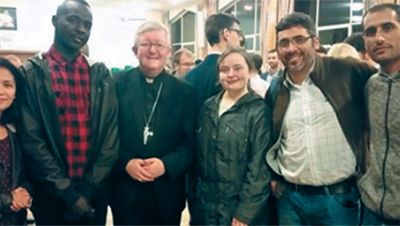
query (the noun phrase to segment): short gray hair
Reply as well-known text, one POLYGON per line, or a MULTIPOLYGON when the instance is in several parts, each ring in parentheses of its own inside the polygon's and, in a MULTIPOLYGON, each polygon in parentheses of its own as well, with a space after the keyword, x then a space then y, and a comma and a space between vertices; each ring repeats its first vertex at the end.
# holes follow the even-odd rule
POLYGON ((154 31, 163 30, 165 33, 167 38, 167 42, 169 46, 171 43, 170 31, 169 31, 168 27, 159 22, 155 21, 146 21, 139 27, 135 35, 134 45, 137 46, 139 39, 140 35, 147 32, 154 31))

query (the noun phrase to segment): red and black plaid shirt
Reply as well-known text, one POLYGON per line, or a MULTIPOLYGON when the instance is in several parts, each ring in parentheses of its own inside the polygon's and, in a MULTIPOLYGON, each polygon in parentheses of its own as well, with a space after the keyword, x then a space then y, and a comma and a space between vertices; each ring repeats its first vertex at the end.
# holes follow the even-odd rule
POLYGON ((48 61, 51 73, 52 87, 56 97, 56 105, 58 109, 58 119, 60 124, 61 132, 65 142, 65 146, 67 153, 68 172, 70 177, 82 177, 87 160, 86 154, 89 147, 89 137, 90 133, 89 129, 90 111, 90 81, 89 68, 88 64, 82 55, 79 55, 74 61, 70 63, 64 59, 58 51, 52 46, 48 52, 44 54, 44 58, 48 61))

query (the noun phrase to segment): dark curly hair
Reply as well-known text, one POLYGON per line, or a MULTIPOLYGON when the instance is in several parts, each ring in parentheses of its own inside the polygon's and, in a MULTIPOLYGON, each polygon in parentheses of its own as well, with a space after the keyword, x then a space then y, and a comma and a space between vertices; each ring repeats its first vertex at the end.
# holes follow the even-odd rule
POLYGON ((4 124, 11 123, 16 123, 20 121, 20 108, 23 102, 24 102, 25 82, 24 78, 19 70, 11 63, 6 59, 2 57, 0 57, 0 68, 4 68, 10 72, 14 78, 16 86, 16 91, 15 98, 13 102, 10 107, 5 110, 2 114, 0 120, 0 122, 4 124))
POLYGON ((294 12, 290 14, 289 14, 280 20, 278 24, 277 24, 275 28, 277 33, 284 30, 299 26, 306 29, 309 34, 314 36, 317 34, 316 31, 316 27, 314 22, 310 16, 306 14, 299 12, 294 12))

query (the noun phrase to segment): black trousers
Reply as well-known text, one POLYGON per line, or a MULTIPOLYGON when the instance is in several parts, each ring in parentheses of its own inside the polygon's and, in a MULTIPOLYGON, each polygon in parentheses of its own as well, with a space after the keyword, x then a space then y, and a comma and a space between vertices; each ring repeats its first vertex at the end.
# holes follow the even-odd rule
POLYGON ((114 189, 112 196, 111 207, 113 215, 114 225, 180 225, 181 211, 168 209, 169 214, 164 214, 166 209, 170 208, 168 204, 160 206, 157 200, 153 183, 143 183, 139 185, 137 182, 124 181, 124 183, 118 185, 118 189, 114 189))
POLYGON ((31 209, 33 213, 36 225, 105 225, 106 221, 107 209, 107 205, 108 201, 107 197, 101 197, 94 200, 90 203, 95 210, 94 216, 90 218, 84 217, 78 220, 71 220, 66 217, 66 214, 68 210, 64 203, 60 199, 52 197, 47 194, 35 194, 33 201, 33 205, 31 209))

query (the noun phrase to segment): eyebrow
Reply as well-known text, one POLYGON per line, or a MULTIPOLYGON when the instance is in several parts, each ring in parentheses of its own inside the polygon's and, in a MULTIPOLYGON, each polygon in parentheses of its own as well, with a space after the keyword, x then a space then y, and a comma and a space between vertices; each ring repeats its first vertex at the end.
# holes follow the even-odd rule
POLYGON ((375 28, 384 26, 389 25, 394 25, 394 22, 390 21, 387 21, 383 22, 379 24, 369 26, 364 29, 366 30, 370 28, 375 28))

